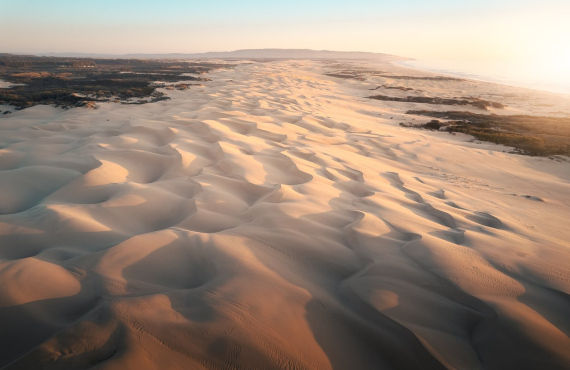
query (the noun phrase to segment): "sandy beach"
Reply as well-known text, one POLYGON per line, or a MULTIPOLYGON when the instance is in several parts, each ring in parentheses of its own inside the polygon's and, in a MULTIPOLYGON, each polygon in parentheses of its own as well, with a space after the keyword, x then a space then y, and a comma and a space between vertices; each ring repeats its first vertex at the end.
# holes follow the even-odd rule
MULTIPOLYGON (((570 363, 570 161, 567 156, 536 157, 513 154, 508 147, 473 140, 471 136, 401 127, 408 110, 424 109, 427 104, 367 99, 380 83, 392 87, 385 95, 405 96, 410 88, 427 95, 469 96, 503 103, 505 108, 488 110, 496 114, 570 115, 570 101, 561 96, 470 80, 420 79, 427 74, 387 64, 373 66, 393 76, 360 79, 332 77, 336 70, 359 67, 329 62, 293 60, 240 63, 208 73, 211 80, 183 91, 162 89, 172 99, 138 106, 99 102, 96 109, 37 106, 0 116, 0 367, 8 369, 444 369, 567 369, 570 363)), ((482 112, 475 106, 460 106, 461 111, 482 112)))

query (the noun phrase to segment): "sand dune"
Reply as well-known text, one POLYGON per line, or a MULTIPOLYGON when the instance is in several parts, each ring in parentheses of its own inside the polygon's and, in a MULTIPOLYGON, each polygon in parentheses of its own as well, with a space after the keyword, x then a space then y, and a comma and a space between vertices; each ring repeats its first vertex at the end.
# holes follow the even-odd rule
MULTIPOLYGON (((326 76, 327 62, 279 61, 245 64, 211 73, 212 81, 185 91, 167 91, 172 100, 136 106, 105 103, 94 110, 36 106, 0 119, 0 365, 8 369, 41 368, 163 369, 167 368, 430 369, 564 369, 570 365, 570 229, 570 162, 566 159, 535 158, 507 153, 504 147, 470 141, 468 137, 399 127, 397 122, 403 111, 418 104, 365 99, 374 84, 326 76)), ((513 89, 470 81, 413 81, 429 92, 455 88, 474 97, 486 90, 507 96, 513 89)), ((530 106, 503 98, 510 111, 522 112, 530 106)), ((385 64, 382 68, 400 76, 402 69, 385 64)))

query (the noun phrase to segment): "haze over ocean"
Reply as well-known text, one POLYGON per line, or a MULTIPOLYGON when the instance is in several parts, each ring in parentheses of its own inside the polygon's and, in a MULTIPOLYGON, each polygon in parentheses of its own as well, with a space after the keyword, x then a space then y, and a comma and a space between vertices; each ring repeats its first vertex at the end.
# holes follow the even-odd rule
POLYGON ((0 0, 0 51, 17 53, 76 52, 99 53, 152 53, 218 51, 251 48, 301 48, 382 52, 418 59, 422 65, 427 65, 492 77, 502 77, 506 81, 558 91, 570 92, 570 52, 566 44, 570 37, 570 26, 567 20, 570 13, 570 2, 561 0, 490 1, 410 0, 404 2, 357 0, 351 2, 314 0, 304 1, 278 1, 268 2, 253 0, 237 2, 225 0, 207 2, 170 0, 159 2, 145 1, 74 1, 0 0))
POLYGON ((504 370, 570 370, 570 94, 570 75, 570 0, 414 0, 194 1, 0 0, 0 369, 91 369, 110 370, 185 369, 430 370, 457 369, 504 370))

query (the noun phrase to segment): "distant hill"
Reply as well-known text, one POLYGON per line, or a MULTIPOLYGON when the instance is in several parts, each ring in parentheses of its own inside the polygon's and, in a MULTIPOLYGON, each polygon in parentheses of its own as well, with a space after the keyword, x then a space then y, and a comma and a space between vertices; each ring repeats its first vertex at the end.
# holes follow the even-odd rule
POLYGON ((191 53, 144 54, 125 54, 121 55, 105 54, 73 53, 52 53, 40 54, 47 56, 87 57, 98 58, 130 58, 153 59, 325 59, 391 61, 404 60, 408 59, 388 54, 365 52, 354 52, 300 49, 245 49, 243 50, 221 52, 191 53))

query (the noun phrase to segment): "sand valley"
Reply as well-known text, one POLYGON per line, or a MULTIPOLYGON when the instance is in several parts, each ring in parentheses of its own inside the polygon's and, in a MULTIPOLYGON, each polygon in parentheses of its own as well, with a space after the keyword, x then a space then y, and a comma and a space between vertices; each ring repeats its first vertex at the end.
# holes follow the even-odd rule
POLYGON ((157 89, 171 99, 137 105, 97 102, 92 109, 37 105, 0 116, 0 368, 214 369, 565 369, 570 365, 570 161, 566 155, 531 156, 512 153, 513 148, 477 140, 468 135, 400 126, 428 122, 434 118, 409 111, 454 111, 501 115, 570 116, 570 102, 567 97, 463 79, 446 78, 385 63, 293 60, 233 61, 231 68, 217 67, 188 89, 157 89))

